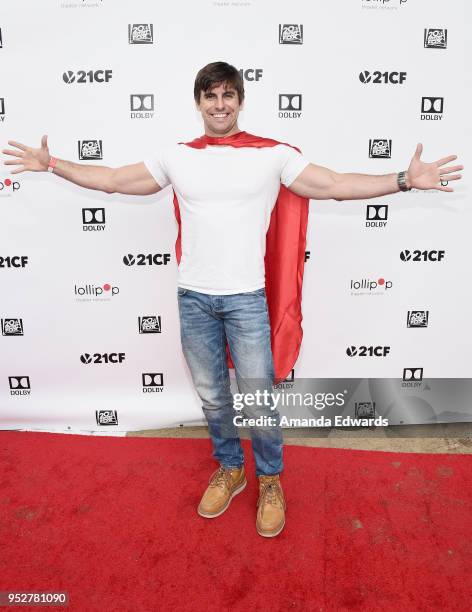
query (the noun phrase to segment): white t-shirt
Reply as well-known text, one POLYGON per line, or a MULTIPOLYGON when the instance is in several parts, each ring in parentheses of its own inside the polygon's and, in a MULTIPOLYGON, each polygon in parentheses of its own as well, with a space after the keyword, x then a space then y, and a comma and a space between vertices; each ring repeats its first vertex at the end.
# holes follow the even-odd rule
POLYGON ((281 182, 288 187, 293 182, 309 162, 293 148, 286 145, 258 148, 209 145, 202 149, 177 144, 163 150, 154 158, 143 161, 157 183, 163 188, 171 184, 177 195, 181 217, 181 237, 182 255, 178 272, 178 285, 183 288, 214 295, 224 295, 254 291, 265 286, 265 274, 264 261, 267 231, 269 226, 271 213, 277 198, 281 182))

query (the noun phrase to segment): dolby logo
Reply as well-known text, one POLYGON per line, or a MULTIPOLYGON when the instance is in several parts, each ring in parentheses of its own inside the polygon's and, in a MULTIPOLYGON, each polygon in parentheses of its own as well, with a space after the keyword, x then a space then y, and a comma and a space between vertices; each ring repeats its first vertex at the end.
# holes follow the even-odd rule
POLYGON ((392 140, 382 139, 370 139, 369 142, 369 158, 391 158, 392 140))
POLYGON ((128 24, 128 40, 129 44, 153 44, 153 23, 149 24, 128 24))
POLYGON ((279 118, 301 118, 302 102, 302 94, 279 94, 279 118))
POLYGON ((107 300, 109 300, 111 296, 118 295, 120 291, 119 287, 110 285, 108 282, 103 285, 96 286, 92 284, 88 284, 81 286, 74 285, 74 291, 75 295, 79 298, 87 298, 84 300, 79 301, 92 301, 96 298, 101 298, 102 296, 107 300))
POLYGON ((153 316, 148 316, 138 317, 138 328, 139 334, 161 333, 161 316, 151 315, 153 316))
POLYGON ((384 295, 393 285, 392 281, 386 280, 381 277, 376 280, 367 278, 358 280, 350 280, 350 287, 351 295, 384 295))
POLYGON ((118 415, 117 410, 95 410, 97 425, 101 426, 105 426, 118 425, 118 415))
POLYGON ((261 80, 263 75, 263 69, 259 68, 251 68, 247 69, 240 69, 239 72, 241 76, 245 81, 252 82, 261 80))
POLYGON ((24 336, 23 322, 21 318, 6 318, 1 320, 1 327, 3 336, 24 336))
POLYGON ((82 217, 83 231, 103 231, 105 228, 105 208, 82 208, 82 217))
POLYGON ((406 388, 417 387, 421 386, 421 383, 423 379, 423 368, 417 367, 415 368, 404 368, 403 371, 402 383, 402 387, 406 388))
POLYGON ((421 120, 442 120, 443 116, 444 102, 444 97, 422 97, 421 108, 421 120))
POLYGON ((433 29, 424 29, 424 48, 447 49, 447 29, 442 29, 437 28, 433 29))
POLYGON ((3 122, 5 118, 5 105, 4 98, 0 98, 0 122, 3 122))
POLYGON ((390 71, 376 71, 372 72, 365 70, 359 73, 359 79, 361 83, 366 84, 372 83, 373 84, 402 84, 406 81, 407 73, 403 71, 402 72, 396 71, 388 72, 390 71))
POLYGON ((408 250, 405 250, 400 253, 400 259, 405 262, 411 261, 416 262, 438 262, 443 260, 445 256, 445 250, 423 250, 425 251, 416 250, 412 251, 408 250))
POLYGON ((388 213, 388 205, 367 205, 366 214, 366 221, 365 226, 368 227, 383 228, 387 225, 388 213))
POLYGON ((154 115, 154 94, 130 94, 130 117, 133 119, 152 119, 154 115))
POLYGON ((162 392, 164 388, 163 373, 142 373, 142 387, 143 393, 155 393, 162 392))
POLYGON ((8 379, 9 379, 10 395, 14 396, 17 395, 30 395, 31 391, 30 380, 29 376, 9 376, 8 379))
POLYGON ((355 418, 375 418, 375 402, 355 402, 355 418))
POLYGON ((288 376, 282 381, 274 386, 274 389, 293 389, 294 387, 295 376, 295 372, 293 368, 288 376))
POLYGON ((418 311, 408 311, 407 316, 407 328, 424 328, 428 327, 429 315, 429 311, 418 311))
POLYGON ((102 140, 78 140, 78 148, 79 160, 103 160, 102 147, 102 140))
POLYGON ((289 383, 294 382, 295 378, 295 376, 294 369, 292 369, 290 373, 284 381, 289 383))
POLYGON ((299 45, 303 44, 303 24, 279 24, 279 44, 295 44, 299 45))

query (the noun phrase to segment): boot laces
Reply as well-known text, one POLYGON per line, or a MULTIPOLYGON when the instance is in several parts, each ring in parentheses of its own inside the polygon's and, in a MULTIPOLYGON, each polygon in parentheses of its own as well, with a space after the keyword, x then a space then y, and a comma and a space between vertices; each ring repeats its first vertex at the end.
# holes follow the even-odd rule
POLYGON ((281 490, 277 479, 269 480, 270 481, 263 482, 263 487, 261 493, 261 497, 264 503, 275 505, 279 503, 283 503, 281 497, 281 490))
POLYGON ((221 487, 219 488, 227 487, 229 490, 231 487, 230 476, 229 471, 222 466, 215 472, 210 481, 210 486, 215 487, 221 487))

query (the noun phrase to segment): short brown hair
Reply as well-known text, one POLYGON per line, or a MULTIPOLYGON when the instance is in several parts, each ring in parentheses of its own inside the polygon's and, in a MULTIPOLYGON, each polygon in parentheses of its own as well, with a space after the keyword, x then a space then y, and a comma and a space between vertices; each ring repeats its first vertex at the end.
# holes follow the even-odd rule
POLYGON ((224 83, 233 86, 238 94, 239 104, 244 100, 244 87, 243 80, 239 71, 233 66, 225 62, 219 62, 211 63, 203 67, 197 74, 194 85, 194 99, 199 104, 201 92, 208 92, 214 87, 224 83))

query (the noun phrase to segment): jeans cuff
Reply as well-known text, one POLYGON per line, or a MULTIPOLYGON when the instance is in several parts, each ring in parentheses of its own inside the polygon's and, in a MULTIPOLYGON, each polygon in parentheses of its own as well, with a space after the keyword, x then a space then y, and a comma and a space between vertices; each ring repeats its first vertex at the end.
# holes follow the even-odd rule
POLYGON ((270 476, 281 475, 283 471, 281 468, 280 470, 272 473, 267 473, 256 470, 256 475, 257 477, 262 476, 270 476))

